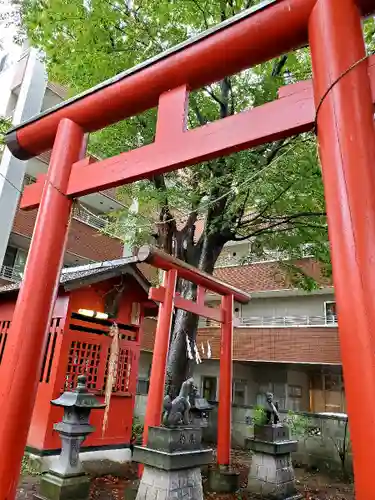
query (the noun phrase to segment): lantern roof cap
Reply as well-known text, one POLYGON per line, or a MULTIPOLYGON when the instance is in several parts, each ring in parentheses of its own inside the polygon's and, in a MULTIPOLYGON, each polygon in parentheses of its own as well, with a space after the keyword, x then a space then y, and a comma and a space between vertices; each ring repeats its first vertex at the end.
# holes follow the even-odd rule
POLYGON ((100 409, 105 408, 105 404, 100 403, 94 395, 88 391, 87 386, 87 379, 86 375, 79 375, 77 379, 77 385, 75 389, 71 391, 65 391, 60 397, 56 399, 51 401, 52 405, 66 408, 71 407, 83 408, 92 409, 100 409))

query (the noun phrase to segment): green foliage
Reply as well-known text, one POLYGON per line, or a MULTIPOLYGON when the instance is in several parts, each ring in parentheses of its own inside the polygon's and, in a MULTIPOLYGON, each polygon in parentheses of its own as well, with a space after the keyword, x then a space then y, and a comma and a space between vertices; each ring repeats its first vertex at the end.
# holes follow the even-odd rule
POLYGON ((259 405, 254 408, 252 417, 253 425, 264 425, 266 422, 266 412, 264 408, 261 406, 259 405))
POLYGON ((25 455, 22 460, 21 469, 21 474, 27 476, 37 476, 41 474, 39 470, 34 466, 30 459, 27 455, 25 455))
POLYGON ((298 439, 307 437, 311 435, 310 431, 312 427, 311 419, 306 416, 299 415, 289 410, 286 418, 285 423, 289 426, 292 436, 298 439))
MULTIPOLYGON (((150 233, 157 232, 159 246, 210 272, 223 245, 230 240, 251 240, 250 254, 261 255, 270 250, 282 251, 292 258, 298 258, 306 254, 305 245, 309 244, 309 253, 320 259, 329 268, 329 259, 323 190, 314 136, 306 134, 189 168, 147 181, 141 181, 119 189, 118 196, 127 207, 136 197, 139 205, 138 212, 112 214, 109 231, 121 235, 129 243, 139 244, 150 239, 150 233), (203 236, 197 240, 194 236, 197 217, 206 220, 203 236), (202 248, 211 247, 211 259, 202 259, 202 248)), ((45 51, 50 78, 69 86, 72 94, 82 91, 186 39, 258 2, 249 0, 223 1, 203 0, 135 0, 131 3, 94 0, 26 0, 19 5, 20 21, 31 42, 45 51)), ((311 69, 308 49, 303 49, 225 79, 191 94, 188 127, 193 128, 275 99, 279 86, 311 76, 311 69)), ((154 109, 139 116, 131 118, 92 135, 89 145, 92 151, 104 157, 150 143, 154 138, 156 114, 154 109)), ((306 278, 301 274, 299 279, 303 286, 306 278)))
POLYGON ((6 132, 7 132, 11 125, 11 121, 8 118, 0 116, 0 154, 4 147, 4 136, 6 132))
POLYGON ((134 417, 133 419, 132 428, 132 437, 136 440, 140 439, 142 437, 144 428, 143 424, 141 422, 138 417, 134 417))

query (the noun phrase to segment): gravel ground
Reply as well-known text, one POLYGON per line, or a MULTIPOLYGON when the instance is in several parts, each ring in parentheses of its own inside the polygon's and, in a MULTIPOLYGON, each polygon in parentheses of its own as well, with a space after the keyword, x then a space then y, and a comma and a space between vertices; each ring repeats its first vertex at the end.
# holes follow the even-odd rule
MULTIPOLYGON (((343 482, 339 480, 335 480, 319 472, 307 472, 302 469, 296 469, 297 486, 300 493, 302 493, 304 500, 354 500, 354 496, 353 485, 343 482)), ((93 479, 90 496, 90 500, 122 500, 126 500, 125 491, 131 481, 135 478, 136 466, 133 464, 123 473, 121 478, 109 475, 93 479)), ((230 495, 223 495, 212 493, 205 493, 205 500, 211 499, 222 500, 251 500, 252 497, 248 495, 244 489, 246 486, 250 462, 250 456, 247 452, 232 450, 232 467, 240 471, 241 491, 230 495)), ((37 489, 40 476, 34 476, 24 475, 21 480, 17 495, 15 500, 32 500, 33 494, 37 489)), ((202 481, 206 482, 205 476, 202 481)))

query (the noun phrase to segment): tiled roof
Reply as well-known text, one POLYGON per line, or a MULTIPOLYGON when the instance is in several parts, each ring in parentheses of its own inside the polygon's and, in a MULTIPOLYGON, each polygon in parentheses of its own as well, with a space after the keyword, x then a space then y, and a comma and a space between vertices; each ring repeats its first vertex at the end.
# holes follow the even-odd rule
MULTIPOLYGON (((262 262, 239 266, 235 266, 219 268, 214 271, 214 275, 218 278, 246 292, 269 291, 273 290, 294 289, 293 284, 286 270, 280 262, 275 261, 273 262, 262 262)), ((331 286, 331 281, 322 275, 321 268, 317 262, 310 258, 294 262, 294 264, 302 269, 304 273, 313 278, 318 282, 320 286, 331 286)))
MULTIPOLYGON (((106 261, 85 265, 73 267, 65 268, 62 270, 60 278, 60 284, 67 284, 79 280, 83 280, 88 277, 97 276, 107 273, 110 271, 115 271, 119 275, 124 273, 129 267, 136 268, 137 258, 135 257, 130 257, 107 261, 106 261)), ((20 288, 20 283, 14 283, 0 287, 0 294, 16 290, 20 288)), ((141 275, 145 282, 145 286, 149 287, 149 283, 143 275, 141 275)), ((140 273, 139 268, 137 273, 140 273)))

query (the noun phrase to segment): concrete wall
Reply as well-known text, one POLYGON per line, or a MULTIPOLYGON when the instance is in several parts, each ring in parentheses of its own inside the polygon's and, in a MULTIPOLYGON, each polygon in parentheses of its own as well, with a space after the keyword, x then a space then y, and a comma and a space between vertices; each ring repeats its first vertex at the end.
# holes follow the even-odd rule
POLYGON ((240 309, 242 316, 271 316, 275 317, 292 316, 325 316, 324 303, 327 301, 334 301, 334 294, 328 294, 326 295, 313 295, 286 297, 258 298, 253 298, 248 304, 242 305, 240 309))
MULTIPOLYGON (((244 405, 250 405, 261 404, 263 400, 263 394, 268 391, 272 391, 281 408, 305 411, 310 411, 309 373, 306 367, 297 365, 296 366, 279 363, 267 363, 233 362, 233 382, 240 381, 245 385, 245 398, 244 405), (289 388, 295 386, 301 389, 301 397, 295 398, 289 395, 289 388)), ((219 361, 215 360, 204 360, 201 364, 195 365, 193 375, 196 383, 202 394, 204 377, 213 377, 217 379, 216 387, 217 388, 215 401, 219 398, 219 361)), ((145 352, 141 352, 139 368, 139 379, 147 380, 149 376, 149 372, 152 358, 151 353, 145 352)))
POLYGON ((245 258, 250 255, 250 247, 249 243, 245 242, 246 243, 241 243, 234 245, 226 245, 220 255, 217 264, 218 266, 223 265, 238 265, 245 258))
MULTIPOLYGON (((325 294, 312 294, 288 296, 276 296, 265 298, 253 297, 251 301, 247 304, 234 303, 234 316, 239 318, 242 317, 274 317, 297 316, 314 316, 325 317, 325 302, 334 302, 335 298, 333 293, 325 294)), ((201 317, 199 325, 203 326, 207 324, 207 320, 201 317)), ((210 302, 212 306, 219 307, 219 302, 214 301, 210 302)))

